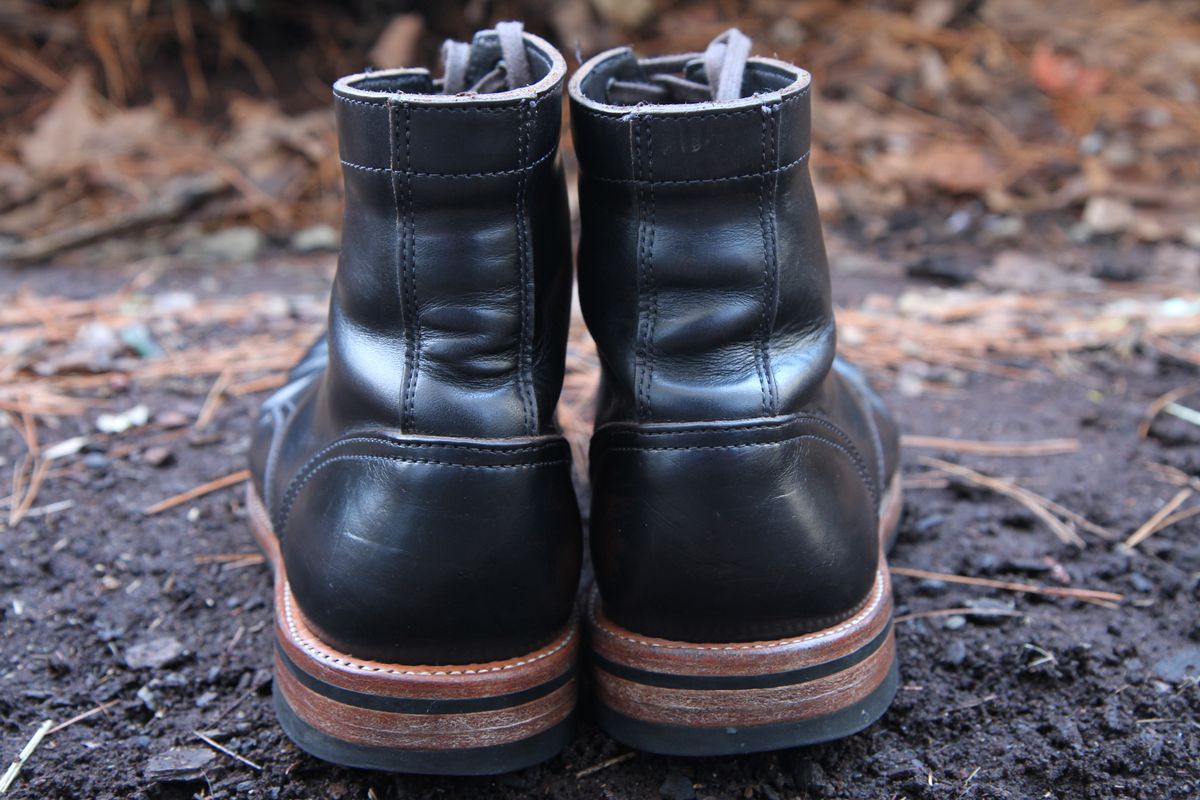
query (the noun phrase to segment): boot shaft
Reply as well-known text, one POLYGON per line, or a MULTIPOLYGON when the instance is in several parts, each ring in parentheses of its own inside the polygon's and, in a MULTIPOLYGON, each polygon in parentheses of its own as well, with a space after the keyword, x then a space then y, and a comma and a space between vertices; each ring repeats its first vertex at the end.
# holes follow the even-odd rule
POLYGON ((506 88, 494 72, 502 52, 496 31, 479 34, 460 68, 459 83, 503 90, 445 94, 424 69, 389 70, 350 76, 334 85, 346 198, 342 251, 331 303, 328 402, 333 419, 370 422, 406 433, 493 437, 534 435, 551 430, 553 409, 561 386, 571 282, 568 218, 563 177, 557 155, 565 64, 557 51, 535 36, 524 35, 529 85, 506 88))
POLYGON ((577 73, 571 84, 571 119, 581 169, 580 202, 583 225, 579 254, 580 297, 605 370, 597 421, 679 421, 750 418, 791 413, 810 401, 833 362, 835 339, 826 260, 808 166, 810 143, 810 75, 799 68, 767 58, 748 59, 739 89, 724 103, 696 101, 696 80, 709 66, 701 55, 638 60, 627 48, 599 55, 577 73))

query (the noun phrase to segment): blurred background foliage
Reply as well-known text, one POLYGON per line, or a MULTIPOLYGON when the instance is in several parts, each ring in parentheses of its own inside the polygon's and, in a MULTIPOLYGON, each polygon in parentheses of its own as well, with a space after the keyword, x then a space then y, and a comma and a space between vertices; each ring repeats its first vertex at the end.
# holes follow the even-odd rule
POLYGON ((1034 237, 1051 247, 1113 236, 1132 246, 1165 242, 1200 247, 1200 6, 1189 1, 887 0, 860 2, 761 0, 469 0, 465 2, 286 2, 278 0, 88 0, 77 2, 4 1, 0 8, 0 255, 19 263, 42 261, 99 241, 132 240, 147 253, 185 251, 200 233, 241 226, 243 242, 326 246, 335 240, 341 194, 328 86, 337 76, 365 68, 420 64, 434 67, 442 38, 463 38, 499 19, 515 18, 561 47, 572 61, 627 42, 648 53, 696 50, 734 24, 756 39, 756 52, 799 62, 814 73, 817 89, 814 166, 823 214, 859 238, 924 245, 966 236, 996 247, 1034 237))

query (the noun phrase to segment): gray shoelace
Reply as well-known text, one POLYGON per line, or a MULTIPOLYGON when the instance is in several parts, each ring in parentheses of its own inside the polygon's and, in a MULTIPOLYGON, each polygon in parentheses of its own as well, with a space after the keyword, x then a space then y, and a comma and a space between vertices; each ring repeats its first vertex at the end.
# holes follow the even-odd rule
POLYGON ((746 66, 750 55, 751 39, 736 29, 729 29, 712 40, 702 56, 688 55, 640 59, 638 65, 645 77, 629 81, 613 80, 608 87, 608 102, 624 105, 635 105, 639 103, 655 103, 729 102, 741 97, 746 66), (698 60, 703 64, 704 83, 690 79, 682 74, 698 60))
POLYGON ((444 94, 489 93, 514 89, 533 83, 532 72, 523 36, 523 24, 519 22, 499 22, 495 27, 500 49, 500 59, 490 71, 468 86, 467 79, 473 56, 480 58, 479 45, 446 39, 442 47, 444 74, 439 83, 444 94))

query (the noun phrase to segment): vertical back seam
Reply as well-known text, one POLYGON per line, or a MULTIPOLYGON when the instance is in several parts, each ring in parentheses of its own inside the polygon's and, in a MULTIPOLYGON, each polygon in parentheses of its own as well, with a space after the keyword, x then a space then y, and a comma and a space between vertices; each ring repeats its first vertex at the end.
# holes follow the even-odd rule
POLYGON ((770 401, 766 371, 765 339, 767 312, 766 298, 769 270, 769 254, 766 230, 766 199, 767 129, 766 106, 760 106, 760 170, 762 174, 757 202, 760 230, 763 245, 762 260, 762 292, 760 320, 752 346, 756 372, 760 386, 760 402, 764 416, 771 416, 770 401))
POLYGON ((770 416, 778 411, 778 391, 775 381, 770 350, 770 341, 775 319, 778 270, 777 235, 775 225, 777 182, 778 153, 777 148, 778 105, 764 105, 762 109, 763 119, 763 160, 762 195, 760 201, 761 217, 764 246, 764 273, 761 348, 765 395, 764 411, 770 416))
MULTIPOLYGON (((530 327, 530 279, 531 269, 529 247, 529 238, 526 209, 528 174, 523 170, 518 173, 517 192, 517 221, 519 297, 519 325, 517 371, 517 388, 522 404, 523 422, 526 434, 533 435, 536 431, 534 405, 535 401, 532 390, 532 339, 530 327)), ((518 166, 524 168, 529 152, 528 104, 524 101, 519 105, 517 138, 518 148, 518 166)))
POLYGON ((646 116, 646 141, 647 175, 646 191, 649 204, 649 231, 646 255, 647 272, 651 294, 646 346, 647 368, 646 412, 648 419, 652 417, 651 395, 653 383, 655 360, 655 340, 658 312, 658 292, 653 262, 656 233, 656 201, 653 184, 653 163, 654 153, 652 117, 646 116))
POLYGON ((410 341, 406 286, 407 280, 406 226, 399 187, 404 175, 399 156, 401 145, 400 139, 399 102, 394 98, 389 98, 387 105, 389 117, 389 158, 392 171, 390 178, 395 211, 395 271, 396 299, 401 311, 401 320, 404 338, 404 376, 398 399, 400 404, 399 423, 401 430, 405 430, 408 423, 408 385, 412 372, 413 349, 410 341))
POLYGON ((404 105, 404 141, 405 161, 404 168, 405 198, 405 226, 404 247, 407 270, 406 292, 407 296, 405 317, 409 350, 412 354, 406 390, 406 402, 407 430, 414 431, 416 427, 415 410, 415 397, 421 362, 421 349, 422 343, 418 307, 417 280, 417 267, 415 245, 415 214, 412 175, 411 120, 411 109, 404 105))
POLYGON ((634 152, 633 164, 634 172, 639 180, 635 187, 635 198, 638 222, 636 251, 637 265, 637 289, 638 313, 634 353, 634 380, 636 415, 640 422, 647 417, 647 399, 645 395, 646 361, 646 326, 648 318, 648 293, 645 274, 645 250, 646 226, 644 186, 642 180, 644 169, 642 159, 642 135, 643 117, 635 115, 631 119, 631 130, 634 152))

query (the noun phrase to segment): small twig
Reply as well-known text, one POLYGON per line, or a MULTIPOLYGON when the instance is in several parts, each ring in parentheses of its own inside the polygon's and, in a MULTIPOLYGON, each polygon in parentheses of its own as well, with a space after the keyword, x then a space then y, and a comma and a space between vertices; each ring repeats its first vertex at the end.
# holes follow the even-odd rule
POLYGON ((120 699, 115 699, 95 707, 90 710, 77 715, 65 721, 54 726, 47 731, 47 735, 51 735, 75 724, 105 711, 118 703, 120 699))
POLYGON ((625 762, 635 758, 637 754, 634 750, 610 758, 604 761, 576 772, 575 777, 581 779, 611 767, 625 762))
POLYGON ((1062 542, 1084 548, 1085 543, 1075 531, 1052 513, 1047 507, 1051 501, 1029 490, 1009 482, 983 474, 968 468, 938 459, 924 457, 919 460, 924 464, 963 478, 978 485, 1009 497, 1020 503, 1048 526, 1062 542))
POLYGON ((148 516, 154 515, 213 492, 242 483, 249 479, 249 470, 240 470, 234 473, 213 480, 189 490, 163 500, 144 509, 143 513, 148 516))
POLYGON ((1124 542, 1124 546, 1130 548, 1134 547, 1164 527, 1163 522, 1170 517, 1181 504, 1194 494, 1192 488, 1183 488, 1171 500, 1154 514, 1124 542))
POLYGON ((229 184, 215 175, 206 175, 179 183, 173 194, 167 194, 132 210, 54 230, 37 238, 25 241, 5 254, 5 259, 13 264, 43 260, 59 253, 109 237, 128 233, 175 220, 227 189, 229 184))
POLYGON ((21 769, 47 734, 53 725, 52 720, 45 720, 39 727, 5 772, 0 778, 0 794, 6 793, 18 776, 21 769))
POLYGON ((230 396, 237 397, 277 388, 285 384, 287 376, 284 372, 253 379, 229 386, 225 393, 230 396))
POLYGON ((936 572, 898 566, 890 566, 891 574, 921 579, 928 579, 993 588, 1022 593, 1071 598, 1089 601, 1123 602, 1124 596, 1120 594, 1106 591, 1063 587, 1045 587, 1025 583, 1013 582, 936 572))
POLYGON ((903 447, 914 448, 933 449, 948 452, 992 456, 1045 456, 1072 453, 1080 449, 1079 439, 1067 438, 1050 439, 1026 442, 971 440, 919 435, 903 435, 902 440, 903 447))
POLYGON ((222 564, 248 562, 257 563, 261 563, 265 560, 262 554, 257 552, 244 552, 240 553, 231 553, 199 554, 193 557, 194 564, 204 564, 215 563, 222 564))
POLYGON ((230 750, 209 737, 197 731, 193 731, 193 734, 200 740, 217 751, 238 761, 248 767, 258 772, 262 772, 262 767, 254 762, 230 750))
POLYGON ((213 420, 223 401, 223 396, 233 377, 233 369, 227 368, 220 373, 210 388, 199 413, 192 427, 197 430, 202 430, 213 420))

